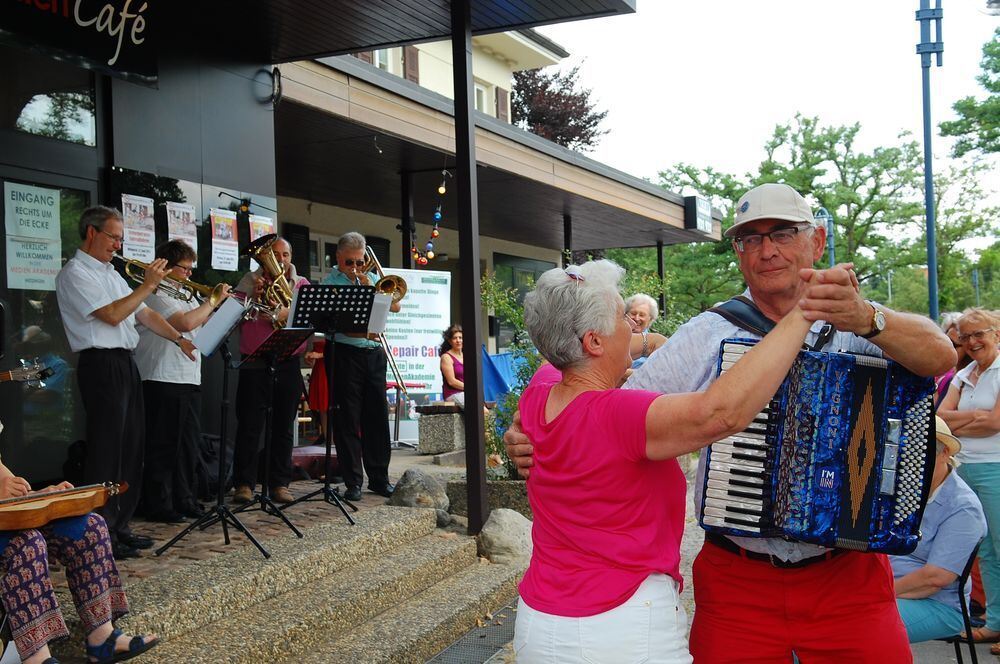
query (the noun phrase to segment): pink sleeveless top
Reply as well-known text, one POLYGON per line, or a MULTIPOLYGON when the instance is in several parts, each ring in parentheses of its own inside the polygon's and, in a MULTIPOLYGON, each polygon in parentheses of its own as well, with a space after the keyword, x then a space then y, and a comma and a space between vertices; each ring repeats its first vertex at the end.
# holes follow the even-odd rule
MULTIPOLYGON (((453 363, 453 370, 455 378, 464 383, 464 366, 462 362, 452 354, 451 356, 453 363)), ((443 399, 448 400, 452 395, 460 393, 463 391, 450 387, 445 380, 443 382, 443 399)))

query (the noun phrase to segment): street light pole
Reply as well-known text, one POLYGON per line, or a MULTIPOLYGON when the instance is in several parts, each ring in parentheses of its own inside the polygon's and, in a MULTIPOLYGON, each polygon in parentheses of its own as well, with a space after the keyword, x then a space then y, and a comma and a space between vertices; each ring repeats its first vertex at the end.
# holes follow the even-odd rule
POLYGON ((921 57, 923 110, 925 202, 927 238, 929 314, 932 320, 937 320, 939 302, 938 295, 934 197, 931 140, 930 76, 931 56, 936 54, 936 65, 940 67, 942 63, 943 43, 941 37, 941 22, 943 14, 940 0, 935 0, 935 9, 930 9, 930 0, 920 0, 920 8, 916 13, 916 18, 920 23, 920 41, 915 50, 921 57), (935 40, 931 41, 931 21, 935 23, 935 40))
POLYGON ((827 245, 830 265, 831 269, 835 264, 835 246, 834 223, 834 216, 825 208, 820 206, 813 217, 818 221, 825 222, 827 230, 827 245))

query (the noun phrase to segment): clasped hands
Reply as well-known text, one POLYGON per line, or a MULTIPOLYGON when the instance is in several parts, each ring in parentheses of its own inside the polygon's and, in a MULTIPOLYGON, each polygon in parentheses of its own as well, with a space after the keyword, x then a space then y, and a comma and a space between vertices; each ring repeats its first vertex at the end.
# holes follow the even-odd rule
POLYGON ((870 332, 874 307, 861 297, 859 283, 852 263, 842 263, 826 269, 818 269, 808 268, 800 270, 799 276, 808 283, 798 304, 804 317, 810 321, 823 320, 839 331, 863 334, 870 332))

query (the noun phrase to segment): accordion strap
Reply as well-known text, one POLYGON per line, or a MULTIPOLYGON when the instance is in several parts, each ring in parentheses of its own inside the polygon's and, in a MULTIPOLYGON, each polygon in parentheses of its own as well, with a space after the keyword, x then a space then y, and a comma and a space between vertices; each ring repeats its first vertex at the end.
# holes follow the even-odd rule
MULTIPOLYGON (((766 317, 750 299, 740 294, 714 307, 709 310, 737 326, 752 332, 762 338, 775 327, 775 323, 766 317)), ((818 351, 826 345, 832 337, 834 330, 831 325, 826 324, 820 332, 816 343, 811 347, 804 344, 804 348, 814 351, 818 351)))
POLYGON ((746 329, 763 338, 776 324, 766 317, 749 298, 741 295, 732 298, 714 307, 709 310, 741 328, 746 329))

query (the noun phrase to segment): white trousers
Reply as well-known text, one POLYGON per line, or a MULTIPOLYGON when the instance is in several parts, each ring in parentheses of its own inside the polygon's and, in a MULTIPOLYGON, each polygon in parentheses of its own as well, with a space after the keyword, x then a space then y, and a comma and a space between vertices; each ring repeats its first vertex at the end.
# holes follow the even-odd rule
POLYGON ((693 661, 688 650, 686 613, 679 601, 676 580, 664 574, 651 574, 626 602, 604 613, 581 618, 557 616, 535 610, 519 600, 513 645, 518 664, 544 663, 631 664, 689 664, 693 661))

